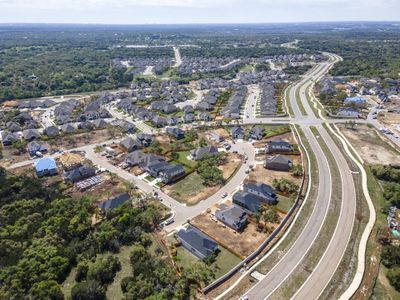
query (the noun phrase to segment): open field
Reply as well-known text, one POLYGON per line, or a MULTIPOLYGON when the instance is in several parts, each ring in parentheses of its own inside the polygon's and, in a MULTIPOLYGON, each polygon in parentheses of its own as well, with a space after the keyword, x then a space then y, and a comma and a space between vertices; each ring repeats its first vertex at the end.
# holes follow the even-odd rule
POLYGON ((386 143, 380 135, 372 128, 370 128, 365 125, 357 125, 354 130, 345 128, 344 124, 339 126, 339 127, 342 132, 358 152, 363 159, 368 163, 373 164, 389 164, 400 163, 400 152, 393 148, 390 144, 386 143))
MULTIPOLYGON (((225 274, 242 260, 236 256, 223 247, 219 246, 220 251, 217 256, 215 261, 210 266, 210 268, 215 269, 215 278, 218 278, 225 274)), ((191 265, 198 261, 198 258, 196 257, 181 246, 177 248, 177 253, 176 260, 178 265, 182 267, 186 267, 191 265)))

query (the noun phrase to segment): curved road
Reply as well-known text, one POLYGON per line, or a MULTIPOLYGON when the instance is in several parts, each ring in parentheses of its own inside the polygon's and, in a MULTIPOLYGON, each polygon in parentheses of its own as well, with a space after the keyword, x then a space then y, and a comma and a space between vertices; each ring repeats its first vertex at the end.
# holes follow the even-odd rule
MULTIPOLYGON (((327 248, 314 269, 305 282, 296 293, 293 298, 298 299, 317 299, 329 283, 342 259, 352 232, 356 206, 356 196, 354 184, 350 169, 344 156, 323 126, 321 126, 322 121, 316 117, 306 98, 306 90, 310 86, 328 71, 334 63, 340 59, 336 56, 331 56, 330 61, 322 63, 316 66, 309 72, 299 82, 292 86, 289 92, 290 101, 294 114, 294 122, 303 124, 302 119, 307 119, 307 124, 316 126, 322 139, 331 151, 340 172, 340 183, 342 192, 340 215, 335 230, 327 248), (307 115, 303 116, 296 100, 296 93, 299 93, 301 102, 307 115)), ((331 201, 332 179, 330 168, 326 155, 321 148, 316 138, 311 131, 308 125, 301 125, 302 129, 317 159, 319 174, 319 181, 318 194, 315 207, 306 225, 292 246, 268 274, 245 294, 250 300, 263 299, 267 298, 283 285, 310 250, 324 222, 331 201)))

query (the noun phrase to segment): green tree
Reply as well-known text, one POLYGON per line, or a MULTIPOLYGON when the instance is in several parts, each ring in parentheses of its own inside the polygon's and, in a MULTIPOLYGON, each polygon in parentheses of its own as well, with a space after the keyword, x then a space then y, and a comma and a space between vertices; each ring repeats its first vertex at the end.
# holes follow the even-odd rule
POLYGON ((397 268, 390 269, 387 274, 387 277, 391 285, 398 291, 400 291, 400 267, 395 267, 397 268))
POLYGON ((71 292, 71 296, 73 300, 101 300, 106 299, 105 289, 104 288, 99 282, 93 280, 89 280, 87 281, 83 281, 74 285, 72 288, 71 292))
POLYGON ((32 298, 33 299, 42 300, 63 300, 64 296, 61 290, 59 285, 56 281, 52 280, 47 280, 49 281, 41 281, 34 284, 30 290, 29 293, 32 298))

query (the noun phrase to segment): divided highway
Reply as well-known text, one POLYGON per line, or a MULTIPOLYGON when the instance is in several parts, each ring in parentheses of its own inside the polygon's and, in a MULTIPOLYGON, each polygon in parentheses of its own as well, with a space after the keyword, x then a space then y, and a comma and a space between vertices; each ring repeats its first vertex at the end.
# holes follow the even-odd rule
POLYGON ((317 138, 323 140, 335 159, 335 163, 340 171, 340 179, 335 183, 341 185, 341 204, 340 215, 334 232, 327 247, 317 265, 304 283, 294 295, 293 299, 318 299, 330 281, 342 259, 352 232, 356 208, 356 193, 350 168, 344 156, 322 124, 322 120, 318 119, 311 108, 306 97, 306 90, 316 81, 329 71, 332 65, 341 59, 337 56, 330 55, 330 60, 316 66, 310 71, 298 82, 291 87, 289 93, 290 102, 294 115, 290 122, 299 124, 316 157, 319 172, 319 183, 316 204, 312 213, 306 225, 299 236, 291 247, 269 273, 245 294, 251 300, 266 299, 284 285, 313 246, 324 223, 332 197, 333 181, 331 167, 328 162, 327 155, 318 143, 317 138), (320 136, 316 137, 310 130, 310 126, 315 126, 318 130, 320 136), (303 110, 298 106, 300 100, 303 110))

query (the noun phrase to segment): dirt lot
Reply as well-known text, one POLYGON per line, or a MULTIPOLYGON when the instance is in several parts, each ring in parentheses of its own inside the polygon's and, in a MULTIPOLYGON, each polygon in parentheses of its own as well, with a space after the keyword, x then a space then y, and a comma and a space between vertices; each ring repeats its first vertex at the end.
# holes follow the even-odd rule
MULTIPOLYGON (((245 180, 245 182, 253 181, 260 182, 268 184, 272 184, 273 179, 285 178, 293 181, 299 185, 301 182, 301 177, 295 177, 289 172, 285 172, 266 169, 263 166, 261 162, 265 160, 265 155, 259 156, 260 161, 256 166, 254 171, 250 172, 249 176, 245 180)), ((301 164, 301 159, 299 155, 284 155, 293 161, 294 165, 301 164)))
POLYGON ((387 164, 400 163, 400 152, 395 149, 389 144, 381 139, 384 139, 376 130, 365 125, 357 125, 354 130, 345 128, 345 125, 338 126, 343 133, 358 152, 363 159, 368 163, 373 164, 387 164))
POLYGON ((4 147, 2 150, 3 157, 0 162, 0 166, 6 167, 12 164, 13 164, 24 161, 29 159, 29 154, 27 153, 16 154, 16 150, 11 146, 6 146, 8 147, 4 147))
POLYGON ((100 202, 109 198, 115 196, 124 192, 128 191, 129 187, 126 182, 118 177, 114 179, 110 179, 109 173, 104 173, 101 175, 103 181, 99 184, 85 191, 81 192, 77 190, 73 187, 66 192, 73 197, 79 198, 84 196, 89 198, 96 202, 100 202))
POLYGON ((232 176, 232 175, 236 170, 242 163, 242 161, 239 155, 238 154, 228 153, 227 157, 227 161, 228 161, 226 164, 219 167, 223 172, 223 176, 225 180, 226 180, 232 176))
POLYGON ((254 142, 254 146, 258 148, 263 147, 264 147, 266 142, 269 141, 277 141, 281 140, 286 141, 292 144, 297 144, 296 140, 295 140, 293 135, 290 131, 289 133, 287 133, 276 136, 269 138, 265 138, 259 141, 254 142))
POLYGON ((228 139, 230 138, 230 134, 229 133, 226 129, 222 128, 216 128, 218 129, 211 130, 210 133, 213 132, 217 133, 218 134, 223 137, 223 138, 228 139))
POLYGON ((191 220, 191 224, 192 224, 200 229, 217 241, 221 245, 237 255, 243 258, 250 254, 267 238, 268 234, 256 231, 256 225, 252 223, 249 223, 243 232, 239 233, 219 222, 217 222, 211 219, 211 215, 207 213, 203 213, 191 220))
POLYGON ((379 121, 383 124, 389 129, 394 131, 398 133, 400 133, 400 127, 396 127, 396 125, 400 125, 400 113, 385 113, 379 115, 379 121))
POLYGON ((76 134, 72 135, 60 136, 52 140, 48 141, 52 149, 61 149, 65 150, 84 146, 90 144, 102 143, 111 139, 118 138, 122 137, 122 134, 118 131, 114 131, 117 133, 112 135, 107 129, 98 130, 89 132, 76 134))

